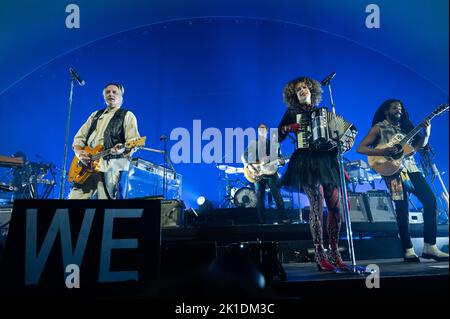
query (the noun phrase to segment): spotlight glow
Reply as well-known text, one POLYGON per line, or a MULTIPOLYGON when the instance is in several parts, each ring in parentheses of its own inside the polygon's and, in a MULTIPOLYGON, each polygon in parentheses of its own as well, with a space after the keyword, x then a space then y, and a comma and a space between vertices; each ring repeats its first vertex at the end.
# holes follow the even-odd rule
POLYGON ((201 196, 197 198, 197 204, 200 206, 204 204, 206 202, 206 198, 203 196, 201 196))

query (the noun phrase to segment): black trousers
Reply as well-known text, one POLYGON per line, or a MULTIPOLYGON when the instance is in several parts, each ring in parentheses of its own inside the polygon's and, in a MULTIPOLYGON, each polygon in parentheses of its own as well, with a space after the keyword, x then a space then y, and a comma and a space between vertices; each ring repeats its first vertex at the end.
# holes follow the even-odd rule
POLYGON ((265 212, 265 193, 266 185, 268 185, 271 193, 275 202, 277 207, 278 217, 280 220, 288 218, 286 216, 284 202, 281 195, 278 183, 279 179, 277 174, 269 176, 265 176, 259 181, 255 183, 255 189, 257 197, 257 207, 258 217, 260 222, 265 223, 266 219, 265 212))
MULTIPOLYGON (((408 173, 409 176, 414 188, 412 192, 419 200, 423 205, 424 231, 423 229, 424 237, 424 242, 433 245, 436 243, 437 222, 437 203, 433 192, 424 177, 419 171, 414 173, 408 173)), ((396 210, 398 229, 399 227, 399 233, 403 248, 405 250, 413 247, 409 230, 409 218, 408 195, 404 186, 404 200, 394 201, 396 210)))

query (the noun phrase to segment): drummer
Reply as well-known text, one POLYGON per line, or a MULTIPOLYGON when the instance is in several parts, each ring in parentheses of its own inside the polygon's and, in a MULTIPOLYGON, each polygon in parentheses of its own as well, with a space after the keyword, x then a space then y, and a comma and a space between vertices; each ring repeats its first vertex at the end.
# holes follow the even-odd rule
MULTIPOLYGON (((276 155, 280 156, 280 150, 277 138, 271 139, 268 138, 268 128, 266 124, 262 123, 258 127, 258 135, 257 140, 251 141, 241 157, 244 167, 248 168, 250 172, 254 174, 257 173, 252 165, 253 164, 265 163, 270 161, 270 152, 271 148, 277 150, 276 155)), ((258 218, 260 223, 266 223, 265 204, 265 195, 266 185, 268 185, 271 193, 276 204, 278 216, 278 223, 286 224, 290 223, 290 221, 286 214, 285 209, 284 202, 282 198, 278 184, 278 173, 271 175, 265 175, 258 181, 254 183, 257 196, 257 210, 258 218)), ((280 165, 284 165, 285 163, 283 159, 278 159, 280 165)))

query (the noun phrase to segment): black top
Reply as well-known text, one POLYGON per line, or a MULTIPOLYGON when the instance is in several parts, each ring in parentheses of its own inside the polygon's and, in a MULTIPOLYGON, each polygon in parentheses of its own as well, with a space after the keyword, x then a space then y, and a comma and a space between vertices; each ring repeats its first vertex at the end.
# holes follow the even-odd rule
MULTIPOLYGON (((295 189, 307 185, 328 184, 339 185, 339 170, 337 158, 337 147, 330 150, 322 150, 311 147, 306 149, 297 149, 292 155, 285 173, 282 178, 282 185, 295 189)), ((283 126, 295 123, 297 114, 310 113, 316 109, 314 107, 307 111, 299 108, 288 108, 285 113, 278 127, 279 137, 279 142, 284 141, 288 134, 282 131, 283 126)), ((307 124, 311 126, 311 121, 307 124)))

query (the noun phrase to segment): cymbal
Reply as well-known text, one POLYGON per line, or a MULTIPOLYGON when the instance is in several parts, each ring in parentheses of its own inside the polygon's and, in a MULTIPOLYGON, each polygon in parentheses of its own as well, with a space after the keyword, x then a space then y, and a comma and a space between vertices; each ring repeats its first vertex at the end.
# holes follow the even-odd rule
POLYGON ((233 167, 229 166, 225 171, 226 174, 240 174, 244 173, 244 168, 242 167, 233 167))

